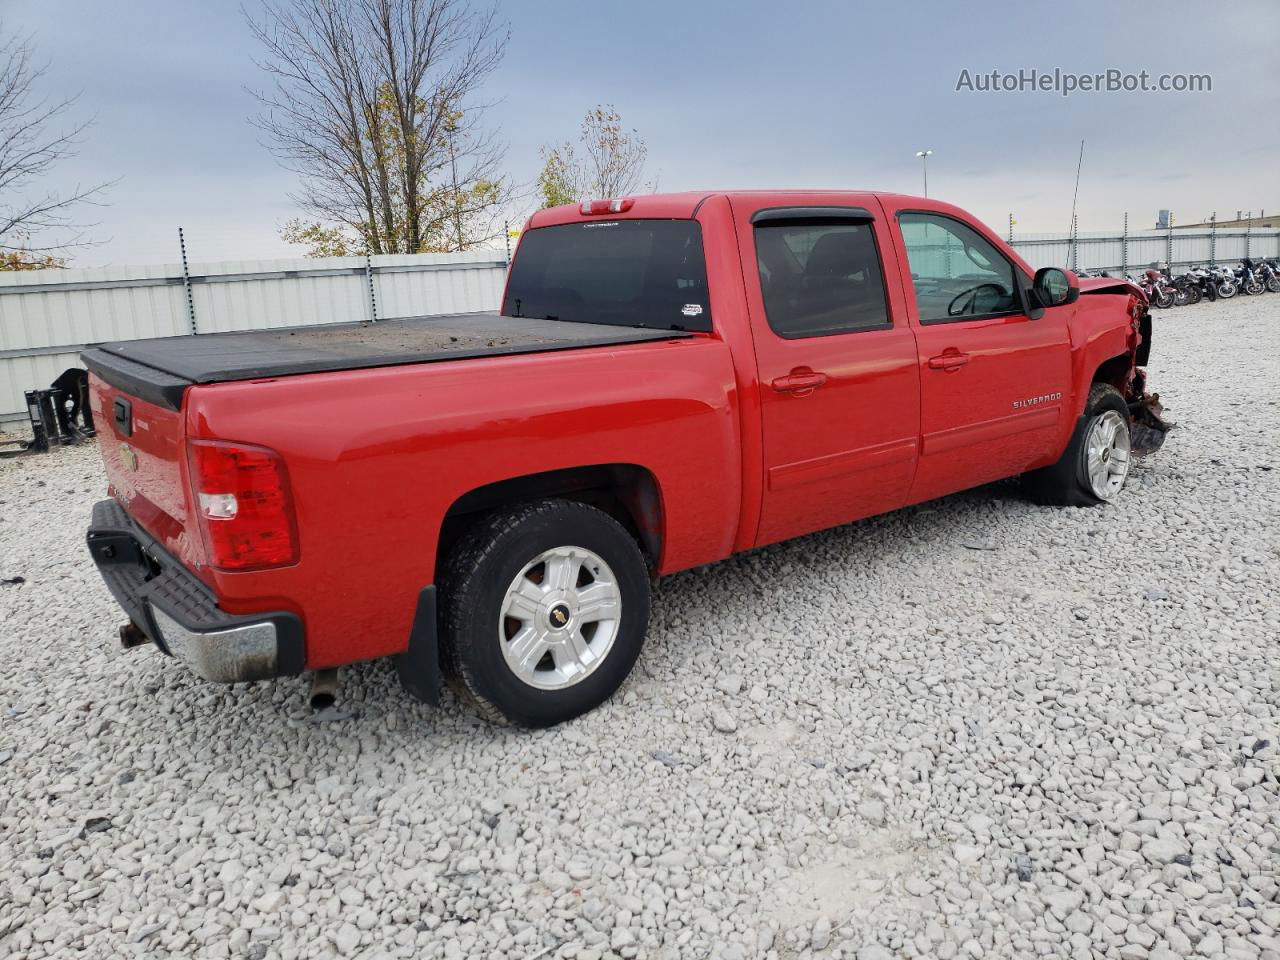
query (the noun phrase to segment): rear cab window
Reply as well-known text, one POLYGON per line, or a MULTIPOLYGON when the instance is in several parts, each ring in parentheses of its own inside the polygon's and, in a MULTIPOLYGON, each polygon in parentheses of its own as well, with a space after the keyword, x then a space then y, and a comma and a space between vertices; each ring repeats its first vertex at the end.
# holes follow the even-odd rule
POLYGON ((766 317, 770 330, 783 339, 799 339, 883 329, 892 326, 887 307, 883 274, 871 223, 848 220, 803 219, 756 224, 755 244, 766 317))
POLYGON ((590 221, 528 230, 522 237, 511 270, 502 309, 506 316, 701 332, 712 332, 705 263, 700 224, 691 220, 636 220, 590 221))

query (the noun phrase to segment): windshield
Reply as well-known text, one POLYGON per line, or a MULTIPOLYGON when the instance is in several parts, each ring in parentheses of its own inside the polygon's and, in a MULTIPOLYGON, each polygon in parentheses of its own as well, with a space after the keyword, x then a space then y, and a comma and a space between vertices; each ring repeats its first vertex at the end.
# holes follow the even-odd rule
POLYGON ((521 239, 509 278, 502 313, 508 316, 652 328, 711 332, 711 325, 704 256, 699 224, 690 220, 614 220, 530 229, 521 239))

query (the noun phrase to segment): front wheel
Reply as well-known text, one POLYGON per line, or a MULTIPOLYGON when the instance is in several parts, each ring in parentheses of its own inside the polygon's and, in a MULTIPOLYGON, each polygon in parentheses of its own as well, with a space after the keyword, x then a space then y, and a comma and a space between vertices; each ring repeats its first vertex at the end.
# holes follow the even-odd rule
POLYGON ((1156 288, 1153 292, 1153 296, 1152 301, 1156 307, 1164 309, 1174 306, 1175 296, 1170 292, 1162 288, 1156 288))
POLYGON ((1269 292, 1280 293, 1280 277, 1272 276, 1266 280, 1266 287, 1269 292))
POLYGON ((1057 463, 1024 475, 1023 482, 1028 494, 1037 502, 1053 505, 1088 506, 1113 500, 1120 492, 1128 475, 1130 463, 1130 437, 1128 408, 1121 393, 1110 384, 1094 383, 1090 391, 1084 414, 1080 419, 1064 453, 1057 463))
POLYGON ((1218 296, 1222 299, 1229 299, 1235 296, 1238 291, 1237 285, 1231 281, 1223 281, 1217 285, 1218 296))
POLYGON ((1244 289, 1245 293, 1252 296, 1260 295, 1265 291, 1262 283, 1256 280, 1252 280, 1245 284, 1244 289))
POLYGON ((602 510, 577 502, 547 499, 488 516, 472 527, 449 556, 442 575, 441 644, 445 674, 457 692, 491 719, 533 727, 551 726, 589 711, 611 696, 626 678, 640 653, 647 627, 650 601, 647 566, 636 542, 620 523, 602 510))

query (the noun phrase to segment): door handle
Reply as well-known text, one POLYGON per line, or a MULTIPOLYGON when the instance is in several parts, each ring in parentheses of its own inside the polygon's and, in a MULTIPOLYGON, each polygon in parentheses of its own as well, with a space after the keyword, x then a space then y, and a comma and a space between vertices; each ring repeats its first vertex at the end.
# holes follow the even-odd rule
POLYGON ((958 351, 947 351, 940 355, 932 357, 928 361, 929 368, 943 370, 949 372, 954 372, 969 362, 969 355, 958 351))
POLYGON ((788 392, 797 395, 807 395, 826 383, 828 378, 825 374, 805 369, 798 369, 793 371, 788 375, 776 378, 771 383, 772 388, 778 392, 788 392))

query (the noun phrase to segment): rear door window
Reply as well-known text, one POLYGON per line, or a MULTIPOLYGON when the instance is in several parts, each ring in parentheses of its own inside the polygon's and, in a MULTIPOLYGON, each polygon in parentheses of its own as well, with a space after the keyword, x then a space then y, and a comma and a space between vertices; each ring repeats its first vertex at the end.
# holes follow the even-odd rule
POLYGON ((624 220, 587 222, 532 229, 522 237, 511 270, 502 311, 503 315, 591 323, 708 332, 712 329, 700 224, 690 220, 624 220))
POLYGON ((891 326, 886 303, 883 274, 870 223, 799 221, 759 224, 755 229, 756 252, 767 321, 774 333, 785 339, 818 337, 880 329, 891 326))

